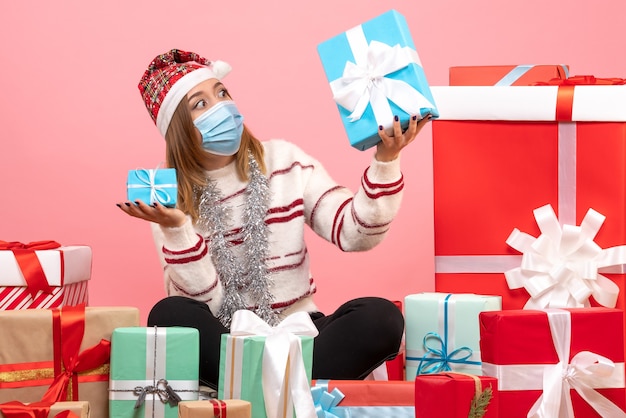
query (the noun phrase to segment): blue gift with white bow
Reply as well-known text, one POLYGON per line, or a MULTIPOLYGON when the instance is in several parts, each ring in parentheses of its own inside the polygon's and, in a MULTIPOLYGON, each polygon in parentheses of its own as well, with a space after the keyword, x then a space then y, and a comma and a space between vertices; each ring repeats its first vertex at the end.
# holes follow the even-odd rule
POLYGON ((420 119, 429 114, 438 118, 438 112, 405 18, 394 9, 383 14, 319 44, 317 49, 348 137, 351 145, 360 150, 365 150, 374 146, 380 141, 379 126, 383 127, 388 134, 393 134, 393 124, 394 116, 398 116, 404 129, 408 126, 410 118, 415 115, 420 119))
POLYGON ((130 170, 128 174, 127 183, 127 196, 128 200, 133 202, 137 200, 140 200, 147 204, 151 205, 156 202, 167 207, 175 207, 177 199, 177 183, 176 170, 172 168, 162 169, 144 169, 130 170))

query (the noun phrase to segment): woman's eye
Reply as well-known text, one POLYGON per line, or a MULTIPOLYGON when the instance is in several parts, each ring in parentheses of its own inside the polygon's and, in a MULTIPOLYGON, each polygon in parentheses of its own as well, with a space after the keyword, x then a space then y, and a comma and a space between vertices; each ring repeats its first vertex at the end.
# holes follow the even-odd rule
POLYGON ((218 93, 218 97, 221 98, 228 97, 228 91, 225 89, 221 89, 218 93))
POLYGON ((204 100, 199 100, 194 107, 194 109, 202 109, 206 107, 206 101, 204 100))

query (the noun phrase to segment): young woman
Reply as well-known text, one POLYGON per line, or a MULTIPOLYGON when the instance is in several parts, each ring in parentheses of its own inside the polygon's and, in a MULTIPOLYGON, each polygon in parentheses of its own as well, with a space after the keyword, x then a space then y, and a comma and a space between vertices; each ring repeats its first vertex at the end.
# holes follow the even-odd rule
MULTIPOLYGON (((139 83, 140 92, 150 115, 166 140, 166 166, 177 169, 178 199, 177 208, 167 208, 160 204, 148 205, 140 201, 118 203, 126 214, 151 222, 154 238, 164 270, 165 286, 168 296, 153 307, 148 318, 148 326, 189 326, 200 330, 201 358, 200 373, 202 384, 217 388, 221 334, 228 332, 232 314, 239 309, 251 309, 269 324, 276 324, 292 312, 307 311, 320 332, 315 339, 312 376, 316 379, 362 379, 378 366, 398 353, 404 326, 402 314, 392 302, 376 297, 366 297, 349 301, 327 316, 319 312, 313 299, 317 289, 310 271, 310 262, 304 238, 305 225, 343 251, 367 251, 383 240, 400 205, 404 184, 399 161, 400 151, 411 142, 430 118, 412 118, 404 133, 396 117, 393 137, 380 130, 380 142, 368 168, 363 172, 360 189, 354 194, 334 181, 319 162, 291 143, 282 140, 258 141, 246 127, 234 101, 221 80, 231 69, 222 61, 212 62, 194 53, 174 49, 153 59, 139 83)), ((359 280, 380 280, 362 276, 359 280)))

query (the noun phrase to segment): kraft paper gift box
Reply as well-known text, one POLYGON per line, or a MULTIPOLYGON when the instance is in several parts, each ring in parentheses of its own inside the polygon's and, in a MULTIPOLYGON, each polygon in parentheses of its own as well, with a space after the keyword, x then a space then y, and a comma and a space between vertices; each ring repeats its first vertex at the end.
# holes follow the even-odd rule
POLYGON ((377 144, 380 140, 378 133, 380 125, 391 135, 394 115, 398 116, 403 127, 407 127, 411 116, 416 115, 420 119, 428 114, 437 116, 438 112, 405 18, 395 10, 391 10, 318 44, 318 52, 344 127, 351 145, 360 150, 365 150, 377 144))
POLYGON ((179 418, 251 418, 251 406, 250 402, 236 399, 227 400, 211 399, 212 400, 188 401, 183 401, 179 403, 179 418))
POLYGON ((0 310, 30 309, 41 308, 54 308, 66 305, 72 306, 88 302, 88 282, 91 278, 92 262, 92 251, 90 247, 81 245, 73 246, 65 246, 53 241, 38 241, 29 243, 11 242, 0 241, 0 310))
POLYGON ((188 401, 197 400, 199 395, 199 333, 197 329, 185 327, 126 327, 114 329, 112 336, 112 343, 109 395, 109 418, 139 417, 155 417, 176 418, 178 414, 178 401, 183 400, 188 401))
POLYGON ((624 355, 623 330, 624 312, 617 309, 594 307, 538 310, 511 310, 480 313, 481 347, 484 374, 498 378, 500 416, 509 418, 526 417, 529 412, 534 413, 541 407, 545 417, 626 417, 623 411, 626 406, 626 392, 624 388, 624 355), (559 415, 559 405, 573 407, 573 413, 562 408, 559 415))
MULTIPOLYGON (((524 288, 509 289, 504 272, 521 266, 522 255, 505 242, 515 228, 536 237, 540 232, 532 211, 549 204, 553 207, 561 225, 579 226, 590 208, 607 218, 594 240, 602 248, 616 247, 626 243, 626 119, 626 85, 573 84, 604 82, 590 77, 572 77, 557 85, 496 87, 466 86, 432 86, 441 117, 433 122, 434 229, 435 243, 435 290, 439 292, 462 293, 467 292, 502 295, 502 309, 521 309, 531 296, 524 288)), ((625 278, 620 264, 599 270, 621 288, 615 306, 625 310, 626 304, 624 298, 625 278)), ((598 306, 595 296, 589 300, 592 305, 598 306)))
POLYGON ((322 411, 325 417, 350 418, 348 417, 371 418, 389 417, 398 418, 415 418, 415 391, 413 382, 403 381, 370 381, 348 380, 315 380, 311 389, 317 411, 322 411))
POLYGON ((26 417, 39 418, 70 418, 74 417, 83 418, 90 418, 90 406, 88 402, 81 401, 57 402, 53 403, 45 402, 37 402, 25 404, 18 401, 12 401, 0 405, 0 418, 22 418, 26 417))
POLYGON ((132 307, 86 307, 79 305, 72 307, 7 311, 0 311, 0 327, 2 334, 0 341, 0 402, 18 400, 22 402, 57 401, 87 401, 90 405, 92 418, 108 418, 108 401, 110 340, 114 328, 139 325, 139 309, 132 307))
POLYGON ((175 207, 177 199, 177 181, 176 170, 172 168, 158 169, 143 169, 131 170, 128 172, 127 185, 127 199, 132 202, 140 200, 149 205, 157 202, 166 207, 175 207))
POLYGON ((314 338, 318 332, 309 315, 304 312, 298 312, 290 315, 273 328, 251 311, 241 310, 234 313, 229 334, 222 334, 218 390, 218 399, 239 399, 252 402, 252 418, 278 417, 285 418, 295 416, 316 416, 310 390, 314 338))
POLYGON ((496 378, 488 376, 479 376, 457 373, 438 373, 440 374, 418 375, 415 380, 415 404, 416 418, 465 418, 469 417, 498 418, 498 383, 496 378))
POLYGON ((532 85, 538 82, 547 82, 553 79, 565 79, 569 77, 569 67, 566 65, 495 65, 491 66, 455 66, 449 68, 449 86, 527 86, 532 85))
POLYGON ((479 313, 486 310, 501 310, 501 298, 497 296, 466 294, 451 294, 426 292, 405 296, 406 373, 406 380, 413 381, 418 374, 427 374, 448 371, 463 372, 477 375, 481 374, 481 362, 479 340, 480 335, 478 317, 479 313))

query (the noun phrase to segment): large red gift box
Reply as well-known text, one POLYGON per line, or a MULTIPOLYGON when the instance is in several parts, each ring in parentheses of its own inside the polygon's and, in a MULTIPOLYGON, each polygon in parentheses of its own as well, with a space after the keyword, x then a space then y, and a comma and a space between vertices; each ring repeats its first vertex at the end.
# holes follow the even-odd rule
POLYGON ((92 251, 90 247, 81 245, 65 246, 53 241, 39 241, 27 243, 0 241, 0 310, 35 309, 47 309, 88 303, 88 282, 91 278, 92 264, 92 251))
POLYGON ((478 376, 461 373, 449 372, 436 374, 418 375, 415 380, 415 404, 416 418, 466 418, 470 416, 480 416, 484 418, 498 418, 498 383, 496 378, 488 376, 478 376), (477 408, 472 411, 478 412, 478 407, 482 403, 484 415, 469 415, 473 408, 477 408))
POLYGON ((481 338, 480 342, 483 365, 483 374, 496 377, 498 381, 500 416, 509 418, 526 417, 532 407, 534 412, 541 407, 544 417, 575 416, 574 414, 566 415, 564 410, 559 414, 559 405, 563 404, 564 408, 571 404, 576 417, 625 417, 623 411, 626 407, 626 396, 624 380, 623 310, 596 307, 584 308, 533 310, 515 310, 483 312, 479 315, 481 338))
POLYGON ((455 66, 449 68, 449 86, 456 86, 470 85, 477 86, 520 86, 531 85, 537 82, 546 82, 554 78, 563 79, 568 78, 570 68, 566 65, 493 65, 491 66, 455 66))
MULTIPOLYGON (((505 242, 515 228, 537 237, 540 231, 532 213, 535 209, 548 205, 554 207, 561 225, 579 225, 590 208, 605 216, 606 220, 594 239, 602 249, 626 244, 626 93, 626 85, 571 85, 577 82, 597 82, 592 76, 584 79, 568 79, 565 85, 520 86, 506 87, 448 86, 432 87, 441 114, 440 119, 433 121, 435 270, 435 288, 436 292, 493 294, 502 296, 502 309, 521 309, 529 299, 529 293, 522 288, 513 290, 508 287, 503 273, 520 266, 522 255, 505 242)), ((625 309, 623 264, 599 270, 616 283, 620 290, 615 306, 625 309)))

